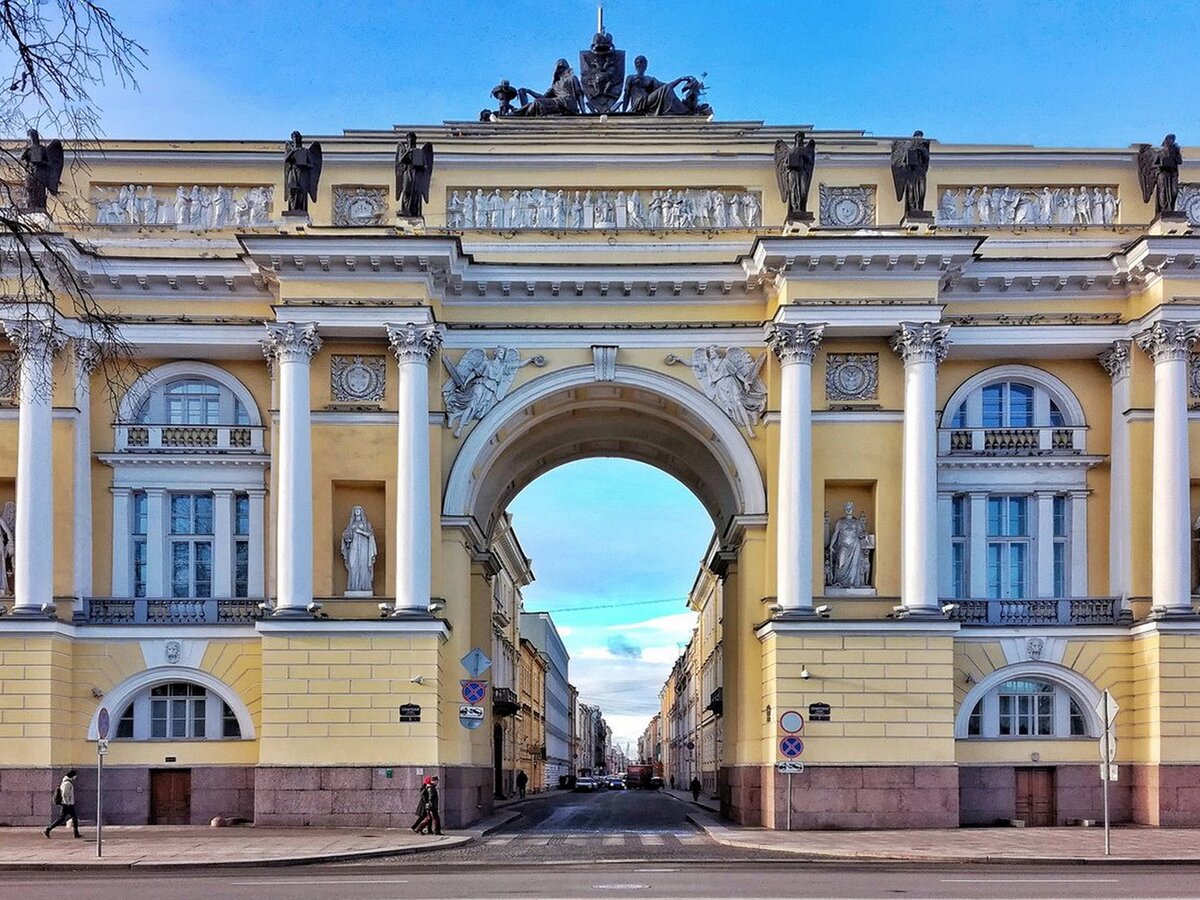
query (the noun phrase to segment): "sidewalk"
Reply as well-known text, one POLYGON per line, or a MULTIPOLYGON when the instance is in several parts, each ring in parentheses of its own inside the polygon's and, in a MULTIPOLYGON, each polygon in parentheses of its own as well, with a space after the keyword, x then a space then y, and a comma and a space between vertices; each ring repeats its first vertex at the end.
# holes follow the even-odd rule
POLYGON ((405 828, 301 828, 177 826, 106 826, 103 831, 103 858, 97 860, 95 827, 84 827, 82 839, 73 839, 69 829, 56 830, 48 841, 39 828, 5 828, 0 831, 0 871, 41 869, 52 870, 98 868, 177 869, 202 866, 256 867, 332 862, 428 852, 469 843, 480 834, 481 822, 473 830, 440 836, 420 836, 405 828))
POLYGON ((874 831, 780 831, 735 825, 706 810, 696 810, 687 817, 717 842, 728 846, 765 851, 793 853, 799 857, 817 860, 866 860, 940 863, 955 862, 1020 862, 1037 864, 1120 863, 1200 863, 1200 829, 1180 829, 1125 826, 1111 830, 1112 856, 1105 857, 1103 828, 977 828, 874 831))
POLYGON ((664 788, 660 791, 671 796, 690 805, 698 806, 707 811, 719 816, 720 812, 719 801, 717 798, 701 793, 698 800, 694 801, 690 791, 677 789, 664 788))

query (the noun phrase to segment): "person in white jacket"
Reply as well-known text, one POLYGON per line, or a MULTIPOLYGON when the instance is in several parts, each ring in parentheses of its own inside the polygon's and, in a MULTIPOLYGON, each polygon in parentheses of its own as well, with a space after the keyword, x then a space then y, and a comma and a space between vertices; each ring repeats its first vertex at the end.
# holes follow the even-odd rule
POLYGON ((57 827, 65 825, 68 820, 72 822, 75 838, 80 838, 78 818, 75 807, 74 782, 78 772, 74 770, 70 770, 64 776, 58 790, 56 800, 60 807, 59 815, 43 832, 48 839, 52 830, 57 827))

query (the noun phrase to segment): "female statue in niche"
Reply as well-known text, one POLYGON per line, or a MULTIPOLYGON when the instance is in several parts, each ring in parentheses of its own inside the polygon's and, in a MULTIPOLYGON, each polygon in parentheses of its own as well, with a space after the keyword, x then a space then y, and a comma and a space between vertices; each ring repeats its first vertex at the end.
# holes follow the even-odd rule
POLYGON ((835 523, 826 545, 826 577, 827 587, 857 589, 869 587, 870 561, 869 552, 874 546, 872 536, 867 533, 865 514, 859 518, 854 515, 854 503, 849 501, 844 504, 844 516, 835 523))
POLYGON ((346 593, 351 594, 371 594, 373 590, 373 569, 377 553, 377 547, 373 529, 361 506, 355 505, 352 510, 349 522, 342 535, 342 554, 348 575, 346 593))

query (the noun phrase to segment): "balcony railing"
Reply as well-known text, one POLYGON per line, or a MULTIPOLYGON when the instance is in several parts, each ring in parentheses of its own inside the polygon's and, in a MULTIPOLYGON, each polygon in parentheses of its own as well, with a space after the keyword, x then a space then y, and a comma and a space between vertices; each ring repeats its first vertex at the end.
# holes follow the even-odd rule
POLYGON ((262 453, 264 427, 260 426, 238 425, 186 425, 117 423, 116 428, 115 445, 117 451, 194 453, 219 452, 239 452, 262 453))
POLYGON ((1119 597, 1085 597, 1081 598, 1050 599, 951 600, 955 608, 949 617, 965 625, 1005 626, 1040 625, 1108 625, 1117 623, 1121 615, 1119 597))
POLYGON ((263 598, 207 599, 175 598, 109 598, 94 597, 83 599, 74 612, 73 620, 75 624, 115 625, 130 624, 243 624, 253 622, 259 613, 258 606, 263 598))
POLYGON ((1049 426, 1024 428, 992 428, 976 427, 939 429, 939 451, 942 455, 957 454, 967 454, 1009 456, 1082 453, 1085 447, 1084 438, 1086 427, 1061 427, 1049 426))

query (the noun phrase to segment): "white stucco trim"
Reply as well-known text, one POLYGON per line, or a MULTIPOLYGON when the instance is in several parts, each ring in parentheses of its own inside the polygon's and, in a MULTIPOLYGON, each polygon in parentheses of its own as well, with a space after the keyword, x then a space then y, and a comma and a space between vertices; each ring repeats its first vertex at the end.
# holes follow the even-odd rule
POLYGON ((241 381, 223 368, 195 360, 180 360, 156 367, 138 378, 122 398, 119 407, 119 422, 131 422, 145 398, 158 386, 174 379, 187 376, 199 376, 211 379, 227 389, 241 402, 249 417, 251 426, 263 426, 263 420, 254 397, 241 381))
POLYGON ((1089 680, 1077 672, 1064 666, 1044 661, 1027 661, 1003 667, 994 671, 976 683, 963 700, 955 719, 955 739, 964 739, 968 737, 968 721, 975 706, 985 695, 1006 681, 1027 678, 1039 678, 1064 687, 1079 699, 1081 710, 1087 722, 1088 736, 1094 736, 1102 732, 1103 724, 1094 710, 1103 695, 1089 680))
POLYGON ((1042 388, 1054 399, 1065 420, 1065 427, 1084 427, 1086 422, 1082 406, 1073 391, 1061 379, 1042 369, 1027 365, 1012 364, 991 367, 975 374, 966 380, 957 388, 946 402, 939 427, 948 428, 957 410, 974 391, 992 383, 1003 381, 1014 381, 1042 388))
MULTIPOLYGON (((590 364, 561 369, 535 379, 503 399, 468 435, 452 466, 445 491, 443 516, 473 516, 477 496, 486 474, 486 464, 512 438, 506 434, 503 443, 499 437, 526 408, 544 398, 571 388, 596 384, 594 366, 590 364)), ((643 368, 617 364, 612 385, 636 387, 664 397, 680 405, 706 425, 712 431, 717 456, 726 472, 738 503, 737 515, 765 514, 767 508, 765 487, 760 469, 745 438, 725 413, 696 389, 675 378, 643 368)))
POLYGON ((87 741, 98 741, 98 716, 101 708, 108 708, 112 719, 114 734, 117 720, 129 703, 141 692, 160 685, 173 682, 188 682, 201 686, 224 701, 234 713, 238 720, 242 740, 255 739, 253 720, 247 707, 233 688, 208 673, 186 666, 160 666, 145 670, 127 678, 111 689, 97 705, 90 718, 87 733, 87 741))

